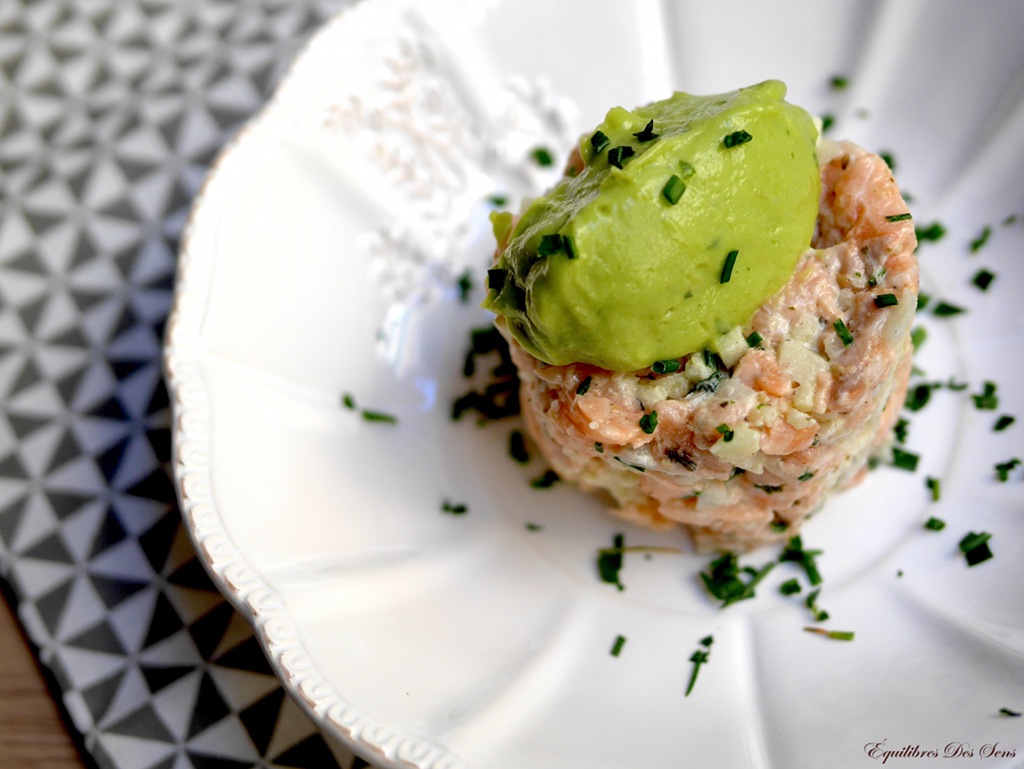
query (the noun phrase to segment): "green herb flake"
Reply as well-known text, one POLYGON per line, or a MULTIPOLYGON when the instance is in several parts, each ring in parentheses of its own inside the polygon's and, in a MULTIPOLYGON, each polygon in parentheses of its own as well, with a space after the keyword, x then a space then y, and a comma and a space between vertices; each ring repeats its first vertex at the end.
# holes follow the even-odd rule
POLYGON ((817 556, 822 554, 822 550, 814 549, 805 549, 800 535, 796 535, 789 540, 783 549, 779 557, 779 562, 795 562, 803 568, 809 582, 813 586, 821 584, 822 579, 815 560, 817 556))
POLYGON ((468 506, 461 503, 453 503, 448 500, 444 500, 441 506, 441 511, 454 515, 465 515, 468 511, 468 506))
POLYGON ((932 242, 940 240, 946 233, 945 227, 939 222, 935 222, 925 227, 919 228, 915 228, 915 233, 916 237, 919 242, 924 242, 928 241, 932 242))
POLYGON ((1008 717, 1021 717, 1022 713, 1005 707, 1001 707, 998 712, 1001 715, 1008 717))
POLYGON ((909 421, 904 418, 899 418, 894 428, 894 434, 898 442, 902 443, 906 443, 909 427, 909 421))
POLYGON ((554 161, 551 151, 547 148, 542 146, 534 148, 531 152, 532 159, 541 167, 549 167, 553 165, 554 161))
POLYGON ((848 641, 853 641, 855 637, 855 631, 850 631, 828 630, 823 628, 815 627, 804 627, 805 631, 826 637, 833 640, 848 641))
POLYGON ((912 220, 912 214, 909 212, 902 213, 885 216, 886 221, 893 223, 897 222, 906 221, 912 220))
POLYGON ((936 502, 939 501, 941 494, 941 484, 940 479, 930 476, 925 478, 925 486, 930 492, 931 500, 936 502))
POLYGON ((969 567, 974 566, 992 558, 993 554, 988 543, 992 535, 987 532, 970 532, 960 540, 958 545, 960 550, 963 554, 969 567))
POLYGON ((891 152, 883 150, 878 153, 879 157, 884 161, 890 170, 890 171, 894 171, 896 167, 896 162, 894 157, 891 152))
POLYGON ((919 326, 913 328, 911 331, 911 340, 914 351, 917 351, 927 338, 927 330, 923 327, 919 326))
POLYGON ((726 135, 723 139, 722 142, 725 148, 731 148, 750 142, 753 138, 751 134, 744 130, 739 130, 726 135))
POLYGON ((677 204, 685 191, 686 185, 679 176, 673 174, 665 184, 662 190, 662 196, 672 205, 677 204))
POLYGON ((877 308, 884 308, 898 305, 898 299, 895 294, 888 293, 886 294, 881 294, 874 297, 874 303, 877 308))
POLYGON ((977 237, 976 237, 970 242, 969 247, 971 253, 976 253, 987 243, 992 233, 992 227, 987 225, 983 227, 983 228, 977 237))
POLYGON ((620 634, 616 636, 616 637, 610 651, 610 655, 618 658, 626 642, 626 637, 620 634))
POLYGON ((562 250, 563 246, 563 240, 561 234, 544 234, 540 240, 537 249, 538 256, 549 256, 562 250))
POLYGON ((518 430, 513 430, 509 435, 508 447, 509 455, 517 462, 521 464, 526 464, 529 460, 529 454, 526 445, 524 434, 518 430))
POLYGON ((923 383, 908 389, 904 405, 904 407, 912 411, 918 411, 925 407, 930 400, 932 392, 938 385, 923 383))
POLYGON ((342 394, 342 405, 347 409, 352 410, 356 410, 356 402, 353 396, 349 393, 342 394))
POLYGON ((473 283, 471 271, 467 269, 459 276, 456 282, 456 288, 460 303, 465 304, 468 302, 473 283))
POLYGON ((834 329, 846 348, 847 347, 854 343, 854 337, 841 318, 837 318, 833 324, 834 329))
POLYGON ((810 471, 806 471, 799 476, 797 480, 801 482, 805 482, 805 481, 809 480, 815 476, 815 473, 810 471))
POLYGON ((614 147, 608 150, 608 160, 609 164, 621 170, 624 162, 635 155, 634 149, 626 145, 614 147))
POLYGON ((971 396, 976 408, 980 410, 994 410, 998 408, 999 401, 997 394, 997 387, 995 383, 991 381, 985 381, 983 384, 982 392, 971 396))
POLYGON ((640 132, 632 133, 639 143, 643 143, 651 141, 659 137, 659 134, 653 132, 654 125, 654 121, 652 118, 640 132))
POLYGON ((835 122, 835 116, 829 113, 821 114, 821 133, 824 134, 832 127, 835 122))
POLYGON ((942 531, 946 526, 945 521, 936 517, 932 516, 924 523, 924 528, 931 531, 942 531))
POLYGON ((892 465, 896 468, 911 472, 915 472, 920 458, 917 454, 895 447, 892 450, 892 465))
POLYGON ((576 389, 576 396, 582 396, 587 393, 592 383, 592 376, 588 376, 580 382, 576 389))
POLYGON ((361 410, 361 415, 364 420, 368 422, 372 422, 394 424, 398 422, 398 418, 391 414, 379 411, 365 409, 361 410))
POLYGON ((734 437, 734 432, 727 424, 723 423, 716 427, 716 431, 722 435, 723 442, 731 442, 734 437))
POLYGON ((624 534, 618 533, 613 536, 612 548, 602 548, 598 550, 597 559, 597 567, 600 578, 604 583, 615 585, 620 592, 625 589, 620 578, 620 573, 623 566, 624 546, 624 534))
POLYGON ((696 649, 689 659, 693 665, 684 696, 689 696, 693 689, 697 679, 700 667, 708 662, 710 653, 710 649, 713 642, 713 636, 709 635, 699 641, 702 648, 696 649))
POLYGON ((651 367, 652 372, 658 375, 663 375, 677 372, 682 367, 678 359, 668 359, 666 360, 656 361, 651 367))
POLYGON ((598 130, 590 137, 590 143, 595 156, 598 155, 608 147, 610 143, 609 139, 602 131, 598 130))
POLYGON ((492 194, 485 199, 493 208, 502 208, 506 206, 508 202, 507 196, 500 194, 492 194))
POLYGON ((989 270, 984 268, 976 272, 971 281, 977 288, 986 292, 994 280, 996 276, 989 270))
POLYGON ((539 524, 531 522, 526 522, 523 527, 528 531, 533 532, 537 532, 542 531, 543 527, 539 524))
POLYGON ((657 411, 652 411, 643 415, 639 420, 639 425, 644 433, 649 435, 654 433, 656 429, 658 421, 658 416, 657 411))
POLYGON ((701 580, 711 595, 722 602, 722 608, 742 600, 754 598, 756 585, 775 567, 775 562, 769 562, 759 569, 748 567, 740 568, 736 555, 732 553, 725 553, 711 562, 707 571, 700 574, 701 580))
POLYGON ((840 75, 835 75, 829 80, 830 87, 834 90, 844 90, 850 85, 847 77, 840 75))
POLYGON ((883 279, 886 273, 886 268, 883 266, 878 266, 868 279, 868 285, 875 288, 883 279))
POLYGON ((1013 458, 1007 461, 998 463, 994 465, 996 475, 998 482, 1007 482, 1009 479, 1009 473, 1022 463, 1019 458, 1013 458))
POLYGON ((562 244, 566 254, 567 258, 571 260, 577 258, 577 253, 574 241, 570 235, 562 235, 562 244))
POLYGON ((932 313, 938 317, 948 317, 961 314, 967 311, 964 308, 945 301, 940 301, 932 308, 932 313))
POLYGON ((748 345, 748 347, 754 348, 758 346, 763 340, 763 336, 759 333, 757 331, 753 331, 750 335, 746 337, 746 342, 748 345))
POLYGON ((802 587, 796 578, 792 578, 780 584, 779 589, 780 593, 784 595, 792 595, 800 593, 802 591, 802 587))
POLYGON ((533 479, 530 483, 530 487, 537 489, 546 489, 550 488, 558 482, 560 478, 556 472, 548 468, 540 477, 533 479))
POLYGON ((820 588, 810 592, 805 600, 805 604, 811 613, 815 622, 823 622, 829 619, 829 613, 821 608, 817 605, 817 599, 821 592, 820 588))
POLYGON ((728 283, 731 279, 732 274, 738 254, 738 250, 731 250, 727 255, 720 276, 720 284, 728 283))
POLYGON ((993 426, 993 431, 1000 432, 1011 426, 1015 421, 1015 417, 1008 415, 1002 415, 997 420, 993 426))

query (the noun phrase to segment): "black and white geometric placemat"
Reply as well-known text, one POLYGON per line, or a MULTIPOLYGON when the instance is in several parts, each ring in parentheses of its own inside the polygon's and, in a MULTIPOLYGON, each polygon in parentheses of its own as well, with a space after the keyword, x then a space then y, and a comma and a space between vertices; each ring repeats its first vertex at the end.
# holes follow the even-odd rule
POLYGON ((210 584, 182 528, 169 475, 170 413, 161 367, 162 334, 172 295, 177 245, 194 194, 219 148, 266 100, 276 80, 311 31, 344 5, 344 0, 3 0, 0 11, 0 571, 70 723, 89 761, 102 769, 238 769, 253 766, 351 769, 368 765, 328 742, 282 690, 247 625, 210 584))

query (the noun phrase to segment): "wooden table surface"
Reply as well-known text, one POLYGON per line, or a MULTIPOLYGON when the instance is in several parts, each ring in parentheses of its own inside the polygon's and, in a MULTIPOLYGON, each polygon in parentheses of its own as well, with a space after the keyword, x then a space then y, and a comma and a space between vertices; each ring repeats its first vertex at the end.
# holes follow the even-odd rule
POLYGON ((83 769, 84 765, 49 693, 36 661, 7 602, 0 597, 0 766, 4 769, 83 769))

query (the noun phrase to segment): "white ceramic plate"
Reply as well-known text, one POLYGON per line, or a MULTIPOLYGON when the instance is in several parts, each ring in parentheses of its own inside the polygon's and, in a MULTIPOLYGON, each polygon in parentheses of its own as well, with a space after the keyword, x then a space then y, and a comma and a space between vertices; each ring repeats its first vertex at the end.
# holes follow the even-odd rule
MULTIPOLYGON (((314 38, 265 112, 225 151, 198 201, 186 240, 166 353, 175 406, 175 466, 184 515, 201 557, 227 596, 251 619, 285 685, 324 728, 382 766, 424 769, 611 769, 672 766, 779 768, 862 765, 928 763, 927 750, 962 752, 940 766, 1014 766, 1024 758, 1023 720, 999 712, 1024 710, 1024 506, 1020 467, 999 483, 993 466, 1024 454, 1021 422, 994 433, 1000 414, 1024 415, 1021 376, 1024 279, 1024 47, 1024 6, 1014 3, 660 3, 648 0, 367 1, 342 14, 314 38), (553 172, 529 159, 535 146, 550 147, 559 166, 574 136, 599 122, 608 106, 638 104, 678 90, 715 93, 770 77, 788 81, 791 101, 836 119, 830 133, 891 154, 920 226, 942 222, 946 236, 920 246, 924 291, 967 309, 951 319, 921 314, 929 336, 918 355, 918 383, 963 381, 968 390, 935 389, 927 407, 909 415, 908 449, 922 456, 916 473, 881 467, 861 486, 834 499, 804 530, 804 543, 821 551, 823 627, 856 632, 852 643, 803 632, 813 622, 801 596, 785 597, 776 588, 800 572, 792 563, 776 566, 752 600, 720 610, 699 584, 709 558, 691 553, 684 536, 631 529, 603 514, 599 501, 566 486, 531 488, 544 465, 513 463, 506 446, 516 421, 450 420, 451 402, 471 387, 461 372, 469 331, 490 321, 476 306, 490 249, 486 197, 499 192, 515 203, 549 181, 553 172), (680 548, 681 554, 626 555, 623 592, 597 579, 596 554, 620 530, 629 544, 680 548), (957 544, 967 531, 990 532, 994 559, 968 568, 957 544), (689 698, 690 657, 709 634, 714 645, 689 698), (997 410, 974 407, 985 380, 997 384, 997 410), (462 303, 455 280, 468 268, 476 286, 462 303), (397 425, 361 419, 363 408, 395 414, 397 425), (986 292, 971 283, 981 267, 997 276, 986 292), (942 478, 941 501, 929 501, 927 476, 942 478), (922 527, 931 515, 947 521, 940 533, 922 527), (442 511, 444 502, 468 506, 461 516, 442 511), (974 253, 969 246, 987 227, 991 235, 974 253), (627 639, 618 657, 609 652, 619 634, 627 639)), ((759 566, 778 554, 764 550, 743 559, 759 566)))

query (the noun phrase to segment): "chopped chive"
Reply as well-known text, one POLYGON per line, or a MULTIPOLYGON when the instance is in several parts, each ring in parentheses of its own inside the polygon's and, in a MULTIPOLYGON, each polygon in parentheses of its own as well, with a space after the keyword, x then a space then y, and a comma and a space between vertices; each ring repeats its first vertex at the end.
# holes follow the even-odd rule
POLYGON ((711 562, 707 572, 701 572, 700 576, 703 583, 711 595, 722 602, 722 609, 736 602, 754 597, 756 587, 773 568, 775 562, 769 562, 759 569, 745 567, 741 572, 736 555, 732 553, 725 553, 711 562), (740 577, 741 573, 746 574, 747 581, 740 577))
POLYGON ((670 204, 675 205, 680 199, 686 188, 686 185, 679 176, 672 174, 662 189, 662 195, 670 204))
POLYGON ((727 148, 730 148, 744 144, 751 141, 753 137, 746 130, 739 130, 726 135, 722 141, 723 145, 727 148))
POLYGON ((896 222, 912 220, 912 214, 909 212, 905 212, 900 214, 888 215, 885 217, 886 221, 891 222, 896 222))
POLYGON ((841 318, 837 318, 832 325, 845 346, 849 346, 855 341, 853 336, 841 318))
POLYGON ((933 531, 940 531, 945 528, 946 524, 942 519, 933 516, 928 518, 924 525, 924 528, 933 531))
POLYGON ((639 425, 645 434, 653 434, 657 426, 658 418, 657 411, 652 411, 641 416, 639 421, 639 425))
POLYGON ((506 206, 508 202, 507 196, 500 194, 492 194, 486 198, 487 202, 492 206, 496 208, 501 208, 506 206))
POLYGON ((821 116, 821 132, 824 133, 828 131, 831 128, 835 121, 835 116, 829 113, 826 113, 821 116))
POLYGON ((617 658, 620 654, 626 642, 626 637, 620 634, 616 636, 614 643, 610 651, 610 655, 617 658))
POLYGON ((931 298, 929 294, 923 292, 919 292, 917 299, 917 305, 916 310, 921 311, 927 307, 931 300, 931 298))
POLYGON ((991 235, 992 231, 990 226, 986 225, 981 231, 978 236, 971 241, 969 247, 971 253, 975 253, 981 249, 986 243, 991 235))
POLYGON ((1000 432, 1006 429, 1015 422, 1015 417, 1008 415, 1002 415, 997 420, 993 426, 993 431, 1000 432))
POLYGON ((1019 458, 1013 458, 1007 461, 995 464, 994 467, 997 478, 1000 482, 1007 482, 1009 479, 1009 473, 1022 463, 1019 458))
POLYGON ((394 424, 398 422, 397 416, 383 412, 365 409, 363 409, 360 414, 364 420, 370 422, 377 422, 394 424))
POLYGON ((659 375, 677 372, 681 366, 680 362, 676 359, 668 359, 666 360, 657 361, 651 365, 652 372, 659 375))
POLYGON ((531 151, 531 156, 538 165, 542 167, 548 167, 554 164, 553 157, 549 149, 542 147, 537 147, 531 151))
POLYGON ((946 229, 940 222, 935 222, 923 228, 915 228, 915 234, 918 241, 939 241, 946 233, 946 229))
POLYGON ((462 515, 467 513, 468 509, 467 505, 459 503, 453 503, 447 500, 444 500, 441 506, 442 511, 454 515, 462 515))
POLYGON ((597 130, 590 138, 590 143, 595 155, 598 155, 602 152, 609 146, 610 142, 609 138, 601 131, 597 130))
POLYGON ((798 481, 804 482, 814 477, 815 473, 806 470, 803 474, 798 477, 798 481))
POLYGON ((585 394, 589 389, 592 383, 592 377, 588 375, 585 379, 580 382, 576 389, 576 395, 581 396, 585 394))
POLYGON ((342 403, 344 407, 350 410, 354 410, 356 407, 356 403, 354 397, 349 393, 345 393, 342 397, 342 403))
POLYGON ((823 628, 815 627, 804 627, 804 631, 821 635, 833 640, 849 641, 853 641, 855 637, 854 631, 849 631, 827 630, 823 628))
POLYGON ((909 421, 904 418, 899 418, 894 428, 894 434, 897 440, 901 443, 906 443, 909 426, 909 421))
POLYGON ((925 480, 926 487, 930 492, 932 501, 939 501, 941 493, 941 486, 940 479, 928 476, 925 480))
POLYGON ((542 525, 535 523, 531 522, 527 522, 524 524, 524 528, 529 531, 534 532, 538 532, 543 529, 542 525))
POLYGON ((693 666, 686 690, 684 696, 689 696, 695 685, 700 667, 709 661, 710 648, 713 642, 713 637, 709 635, 701 640, 700 643, 703 649, 696 649, 689 659, 693 666))
POLYGON ((898 305, 898 299, 895 294, 889 293, 875 296, 874 301, 875 307, 882 308, 898 305))
POLYGON ((983 291, 987 291, 987 290, 995 278, 995 274, 986 269, 981 269, 972 277, 972 283, 978 288, 983 291))
POLYGON ((467 268, 459 277, 456 283, 456 287, 458 291, 460 303, 464 304, 467 303, 473 285, 471 272, 467 268))
POLYGON ((830 85, 833 90, 842 90, 847 88, 849 84, 848 80, 845 76, 837 75, 830 78, 830 85))
POLYGON ((487 283, 490 290, 501 292, 507 280, 508 271, 500 268, 493 268, 487 270, 487 283))
POLYGON ((623 564, 624 534, 618 533, 613 536, 612 548, 602 548, 598 550, 597 559, 597 566, 599 575, 602 582, 615 585, 620 592, 626 587, 621 583, 620 574, 623 564))
POLYGON ((1004 716, 1011 717, 1021 717, 1022 713, 1018 711, 1015 711, 1005 707, 1001 707, 999 710, 999 714, 1004 716))
POLYGON ((963 313, 967 310, 963 308, 945 301, 940 301, 935 306, 932 311, 935 316, 942 317, 947 317, 963 313))
POLYGON ((632 147, 624 145, 611 148, 608 152, 608 160, 609 164, 622 170, 624 161, 634 156, 635 152, 632 147))
POLYGON ((738 254, 738 250, 732 250, 727 253, 720 277, 720 284, 724 284, 730 281, 734 267, 738 254))
POLYGON ((929 402, 932 392, 938 385, 926 383, 922 383, 908 390, 905 401, 904 407, 912 411, 919 411, 929 402))
POLYGON ((734 432, 727 424, 723 423, 716 427, 716 431, 720 433, 722 437, 723 442, 731 442, 734 436, 734 432))
POLYGON ((970 532, 959 541, 959 548, 965 557, 968 566, 973 566, 983 562, 992 558, 993 554, 988 544, 992 534, 985 532, 970 532))
POLYGON ((799 564, 804 570, 811 585, 818 585, 823 581, 814 559, 823 551, 815 549, 809 550, 804 548, 801 536, 797 535, 790 538, 779 557, 779 562, 794 562, 799 564))
POLYGON ((513 430, 509 436, 508 450, 511 457, 517 462, 521 464, 526 464, 529 460, 529 454, 526 446, 524 434, 518 430, 513 430))
POLYGON ((779 591, 784 595, 793 595, 801 592, 802 587, 796 578, 792 578, 779 585, 779 591))
POLYGON ((923 344, 927 337, 927 332, 925 328, 920 326, 912 329, 911 332, 911 338, 912 346, 915 351, 923 344))
POLYGON ((632 134, 637 140, 637 141, 642 143, 654 140, 660 135, 653 132, 654 122, 652 118, 641 131, 632 134))
POLYGON ((570 259, 576 259, 577 253, 573 239, 568 235, 562 235, 562 243, 567 256, 570 259))
POLYGON ((537 254, 540 256, 549 256, 562 250, 563 246, 563 240, 561 234, 544 234, 541 238, 537 248, 537 254))
POLYGON ((556 472, 550 469, 548 469, 540 476, 530 482, 530 487, 538 489, 546 489, 551 487, 561 479, 556 472))
POLYGON ((810 611, 815 621, 819 622, 823 622, 829 619, 829 613, 817 606, 817 599, 822 589, 819 588, 810 592, 805 600, 805 605, 810 611))
POLYGON ((896 165, 894 156, 890 152, 886 151, 880 151, 878 154, 880 158, 884 161, 891 171, 894 171, 896 165))
POLYGON ((886 274, 886 269, 884 266, 880 266, 868 277, 868 286, 875 287, 880 283, 886 274))
POLYGON ((894 447, 892 450, 893 459, 892 463, 894 467, 911 472, 915 472, 920 458, 919 455, 894 447))
POLYGON ((746 342, 750 348, 757 347, 763 340, 763 336, 756 331, 753 331, 750 335, 746 337, 746 342))
POLYGON ((985 381, 983 384, 983 389, 981 393, 972 395, 971 397, 976 408, 980 410, 994 410, 998 407, 999 401, 996 393, 997 387, 995 383, 991 381, 985 381))

